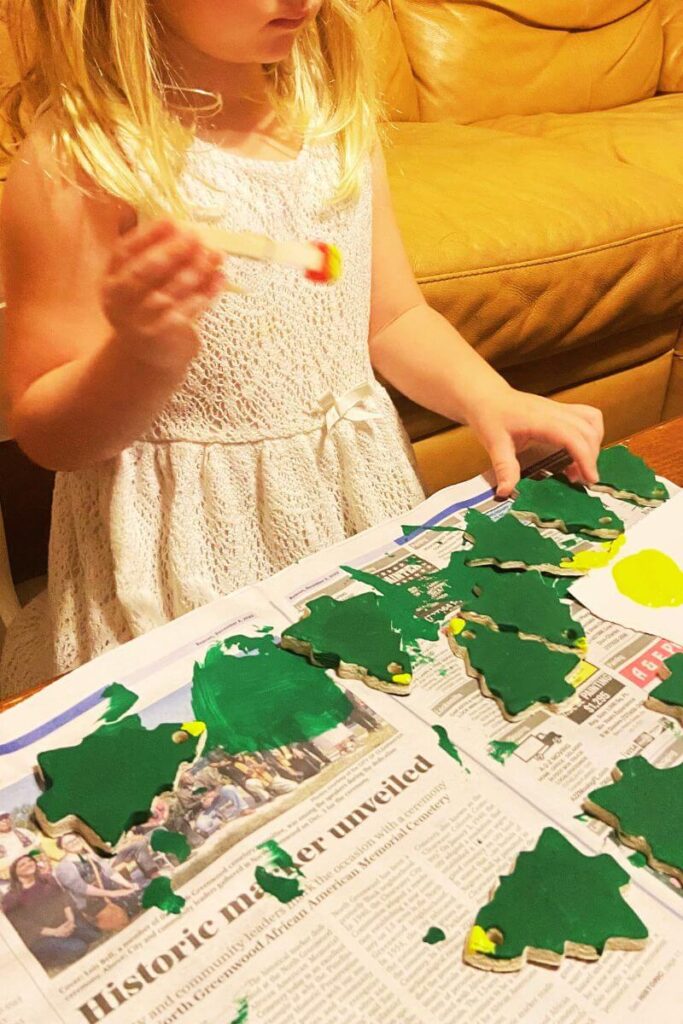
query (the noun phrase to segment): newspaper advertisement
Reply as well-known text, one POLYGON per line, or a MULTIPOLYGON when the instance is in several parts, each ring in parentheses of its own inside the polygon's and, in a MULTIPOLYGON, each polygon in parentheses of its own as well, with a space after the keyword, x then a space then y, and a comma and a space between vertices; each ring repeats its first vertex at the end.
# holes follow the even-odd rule
POLYGON ((34 770, 40 751, 76 744, 102 721, 105 688, 115 681, 138 695, 133 710, 147 727, 192 719, 192 671, 209 649, 236 636, 277 638, 312 597, 325 593, 346 596, 364 588, 339 566, 356 566, 394 580, 442 566, 462 542, 462 532, 425 529, 423 524, 460 527, 467 507, 502 515, 485 480, 480 478, 436 494, 411 514, 411 522, 389 522, 103 656, 1 716, 0 728, 0 1024, 41 1022, 243 1024, 342 1024, 455 1024, 467 1016, 568 1024, 638 1020, 660 1011, 677 1020, 683 947, 680 894, 674 883, 633 861, 607 828, 582 814, 581 802, 588 790, 607 781, 615 760, 643 751, 658 766, 681 762, 682 730, 641 704, 671 646, 598 620, 573 603, 588 635, 588 655, 571 706, 559 713, 541 711, 518 723, 507 722, 440 636, 417 665, 410 696, 396 698, 331 674, 348 699, 348 717, 311 740, 233 756, 210 746, 178 776, 174 790, 154 798, 148 819, 131 829, 113 857, 97 853, 75 832, 50 840, 37 830, 32 813, 40 791, 34 770), (583 853, 610 852, 632 877, 625 899, 650 930, 646 947, 637 953, 608 951, 594 964, 566 959, 554 972, 528 964, 517 974, 484 973, 464 964, 461 952, 477 913, 521 850, 530 850, 549 825, 559 830, 583 853), (282 903, 255 880, 273 841, 292 857, 286 876, 297 881, 300 894, 282 903), (168 877, 185 903, 180 914, 142 907, 142 894, 152 878, 168 877), (190 852, 186 860, 155 849, 150 837, 162 827, 184 835, 190 852), (434 725, 446 726, 454 751, 441 749, 434 725), (436 927, 446 936, 435 945, 423 940, 436 927))

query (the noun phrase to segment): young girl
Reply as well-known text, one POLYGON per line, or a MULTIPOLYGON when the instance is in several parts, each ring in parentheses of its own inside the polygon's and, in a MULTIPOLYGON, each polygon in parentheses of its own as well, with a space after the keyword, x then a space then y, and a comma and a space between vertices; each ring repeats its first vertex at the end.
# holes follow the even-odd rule
POLYGON ((577 476, 591 482, 602 432, 599 412, 516 392, 425 302, 409 266, 394 217, 376 125, 377 110, 358 0, 33 0, 22 4, 13 29, 21 77, 4 104, 15 138, 26 137, 11 168, 3 199, 0 228, 7 307, 6 368, 11 430, 29 457, 56 471, 47 593, 27 607, 8 631, 0 672, 5 694, 66 671, 105 650, 412 506, 424 496, 397 413, 373 370, 418 403, 472 427, 489 452, 501 495, 509 494, 520 474, 515 451, 535 439, 568 449, 577 476), (339 246, 346 271, 338 285, 316 285, 292 269, 221 256, 200 244, 182 219, 265 233, 277 239, 323 240, 339 246))

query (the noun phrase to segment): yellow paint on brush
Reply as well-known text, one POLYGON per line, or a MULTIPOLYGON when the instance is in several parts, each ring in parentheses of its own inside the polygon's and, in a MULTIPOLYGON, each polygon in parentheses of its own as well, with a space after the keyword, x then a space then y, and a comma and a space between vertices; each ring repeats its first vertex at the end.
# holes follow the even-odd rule
POLYGON ((592 569, 605 567, 614 558, 625 542, 625 535, 623 534, 614 540, 603 544, 596 550, 592 549, 575 553, 571 559, 563 560, 560 567, 585 572, 592 569))
POLYGON ((613 567, 612 572, 617 587, 622 594, 638 604, 654 608, 683 606, 683 572, 678 564, 663 552, 655 549, 646 549, 633 555, 625 557, 613 567))
POLYGON ((400 684, 407 685, 411 684, 412 676, 410 673, 402 673, 400 674, 394 674, 392 677, 392 682, 400 684))
POLYGON ((206 726, 204 722, 198 721, 194 721, 190 722, 182 723, 181 729, 194 737, 198 737, 206 731, 206 726))
POLYGON ((495 943, 491 940, 481 926, 475 925, 471 930, 467 942, 467 953, 483 953, 488 954, 494 952, 497 948, 495 943))

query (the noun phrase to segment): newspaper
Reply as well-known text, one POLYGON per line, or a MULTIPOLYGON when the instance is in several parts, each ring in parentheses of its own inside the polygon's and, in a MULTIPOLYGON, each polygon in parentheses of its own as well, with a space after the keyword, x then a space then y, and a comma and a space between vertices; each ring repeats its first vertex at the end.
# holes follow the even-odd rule
MULTIPOLYGON (((658 766, 681 762, 683 733, 675 723, 645 709, 642 703, 662 661, 677 646, 600 621, 574 603, 589 639, 588 657, 569 708, 557 714, 541 710, 517 724, 504 721, 494 701, 485 699, 442 637, 424 648, 409 697, 394 697, 339 679, 354 708, 346 722, 305 744, 268 752, 249 765, 204 751, 174 792, 154 799, 149 821, 131 831, 116 858, 100 857, 73 840, 62 848, 37 833, 30 815, 39 791, 33 772, 39 751, 72 744, 95 727, 104 709, 102 691, 115 680, 140 695, 133 709, 147 726, 191 719, 190 688, 193 666, 213 644, 235 634, 275 635, 298 618, 304 602, 322 593, 346 596, 364 589, 339 568, 350 564, 396 580, 442 566, 463 541, 460 531, 403 530, 404 525, 462 526, 467 507, 503 514, 483 477, 435 494, 404 519, 384 524, 101 657, 3 715, 0 721, 0 892, 0 1024, 125 1022, 129 1024, 228 1024, 232 1021, 267 1024, 456 1024, 467 1018, 571 1024, 641 1021, 659 1012, 680 1021, 683 902, 674 883, 631 860, 609 830, 581 813, 581 801, 589 789, 606 782, 616 759, 642 752, 658 766), (651 931, 646 949, 637 953, 606 952, 595 965, 566 959, 556 972, 528 965, 518 974, 483 973, 463 964, 462 951, 467 934, 495 884, 549 824, 559 829, 584 853, 610 852, 632 876, 626 898, 651 931), (293 857, 303 894, 283 905, 254 881, 268 840, 274 840, 293 857), (169 875, 187 904, 179 915, 140 909, 141 891, 157 873, 169 875), (187 835, 193 853, 184 863, 152 850, 148 835, 164 822, 187 835), (41 901, 17 900, 17 861, 38 878, 41 901), (105 888, 127 923, 117 931, 97 927, 105 888), (441 750, 433 725, 444 725, 460 759, 441 750), (422 941, 431 926, 443 929, 446 939, 434 946, 422 941)), ((618 502, 618 510, 630 526, 646 513, 618 502)))

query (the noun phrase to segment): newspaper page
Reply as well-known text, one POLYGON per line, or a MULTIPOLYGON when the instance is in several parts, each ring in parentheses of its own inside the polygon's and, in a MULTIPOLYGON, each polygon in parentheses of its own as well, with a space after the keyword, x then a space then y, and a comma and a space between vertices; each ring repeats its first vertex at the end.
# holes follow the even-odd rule
POLYGON ((388 523, 248 590, 223 599, 96 660, 2 716, 0 744, 0 1024, 32 1024, 37 1021, 224 1024, 234 1021, 327 1024, 458 1024, 466 1016, 571 1024, 638 1020, 660 1011, 675 1020, 682 951, 678 892, 648 869, 635 866, 604 829, 582 819, 580 801, 590 787, 604 782, 615 759, 644 749, 657 764, 679 762, 683 735, 640 705, 665 650, 651 639, 586 620, 592 674, 576 683, 578 701, 571 712, 507 724, 440 639, 417 668, 411 696, 395 699, 348 680, 336 680, 350 701, 348 719, 310 741, 239 758, 206 748, 169 793, 155 798, 147 821, 131 830, 115 857, 100 856, 74 835, 51 841, 37 831, 31 815, 39 790, 34 771, 38 752, 79 742, 102 718, 104 689, 115 680, 139 695, 133 710, 146 726, 192 720, 191 685, 194 664, 214 645, 236 635, 261 636, 297 620, 304 601, 320 593, 351 593, 359 588, 338 566, 363 566, 394 579, 444 563, 461 535, 423 530, 403 533, 401 527, 429 522, 458 525, 465 507, 493 508, 489 486, 481 479, 437 494, 413 513, 414 524, 388 523), (560 829, 582 852, 610 851, 632 875, 626 899, 650 929, 648 945, 638 953, 607 952, 595 965, 567 960, 554 972, 528 965, 517 975, 482 973, 462 963, 462 949, 472 923, 498 880, 549 824, 560 829), (302 894, 283 904, 255 882, 256 867, 267 864, 262 844, 272 841, 291 854, 302 894), (167 875, 186 903, 179 915, 141 907, 141 893, 158 875, 167 875), (185 834, 192 853, 185 862, 152 849, 151 835, 162 826, 185 834), (460 759, 439 748, 433 724, 445 724, 460 759), (432 926, 443 929, 445 941, 432 945, 422 940, 432 926), (113 904, 119 914, 100 913, 113 904))

